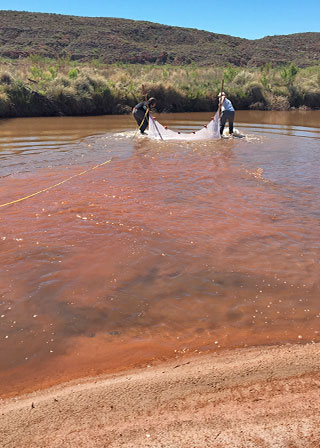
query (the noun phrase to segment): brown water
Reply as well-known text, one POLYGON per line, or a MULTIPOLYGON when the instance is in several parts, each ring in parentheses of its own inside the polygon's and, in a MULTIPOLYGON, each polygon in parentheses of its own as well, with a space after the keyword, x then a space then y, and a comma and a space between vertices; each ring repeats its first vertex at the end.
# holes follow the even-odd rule
MULTIPOLYGON (((174 356, 248 345, 319 341, 320 321, 319 307, 320 201, 320 112, 236 112, 236 126, 247 138, 208 142, 178 143, 152 142, 141 136, 134 137, 132 117, 41 118, 2 120, 0 124, 0 204, 29 195, 112 158, 112 162, 29 199, 0 209, 0 366, 0 392, 5 396, 32 390, 72 378, 149 364, 155 360, 174 356)), ((208 121, 209 114, 158 115, 163 124, 183 130, 196 129, 208 121)))

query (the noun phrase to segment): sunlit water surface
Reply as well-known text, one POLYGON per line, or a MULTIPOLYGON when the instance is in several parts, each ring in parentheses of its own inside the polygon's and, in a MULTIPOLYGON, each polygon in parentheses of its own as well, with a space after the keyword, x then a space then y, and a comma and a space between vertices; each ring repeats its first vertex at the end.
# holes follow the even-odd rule
MULTIPOLYGON (((30 195, 111 159, 108 163, 40 194, 0 209, 0 366, 0 390, 3 396, 19 393, 81 376, 115 371, 186 353, 197 353, 252 345, 319 341, 320 175, 320 112, 240 112, 236 113, 236 128, 247 137, 208 142, 154 142, 135 134, 132 117, 37 118, 4 120, 0 121, 0 205, 30 195)), ((208 114, 171 114, 157 117, 164 124, 182 131, 199 129, 211 118, 208 114)))

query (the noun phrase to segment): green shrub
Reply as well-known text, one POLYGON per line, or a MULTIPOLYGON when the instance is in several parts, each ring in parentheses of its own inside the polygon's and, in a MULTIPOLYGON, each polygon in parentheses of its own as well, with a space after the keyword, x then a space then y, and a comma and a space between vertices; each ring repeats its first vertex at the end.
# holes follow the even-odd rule
POLYGON ((263 87, 267 89, 269 84, 268 81, 268 79, 265 73, 264 73, 260 80, 262 85, 263 85, 263 87))
POLYGON ((10 85, 6 92, 11 102, 14 106, 14 108, 24 112, 22 113, 25 115, 29 115, 30 111, 30 106, 32 93, 30 89, 28 89, 22 81, 16 81, 10 85))
POLYGON ((41 55, 37 54, 31 54, 30 53, 29 58, 32 64, 37 65, 39 65, 44 62, 43 57, 41 55))
MULTIPOLYGON (((211 111, 216 109, 218 104, 217 95, 221 88, 221 80, 224 76, 224 89, 234 105, 236 109, 270 109, 285 110, 291 107, 320 108, 320 66, 309 67, 305 69, 299 69, 293 64, 273 68, 268 64, 260 68, 216 67, 199 67, 194 63, 187 66, 157 65, 110 64, 80 63, 67 56, 55 60, 32 55, 28 59, 12 61, 5 59, 0 59, 0 76, 1 114, 11 116, 50 115, 62 114, 67 115, 128 113, 136 103, 144 98, 140 87, 145 84, 149 95, 157 98, 157 111, 179 112, 188 111, 211 111)), ((95 59, 101 56, 96 51, 95 59)))
POLYGON ((233 80, 237 74, 239 70, 240 69, 232 66, 229 66, 224 72, 224 78, 226 82, 229 82, 233 80))
POLYGON ((57 77, 59 69, 56 65, 56 67, 52 66, 51 65, 48 69, 48 70, 51 75, 51 79, 53 80, 57 77))
POLYGON ((30 68, 30 72, 32 76, 35 80, 38 80, 42 78, 43 76, 43 71, 40 67, 36 66, 31 66, 30 68))
POLYGON ((74 68, 70 69, 68 73, 68 77, 69 79, 73 79, 77 78, 79 73, 78 69, 74 68))
POLYGON ((280 75, 283 81, 288 84, 292 84, 294 79, 298 72, 298 69, 292 62, 289 66, 283 67, 281 71, 280 70, 280 75))

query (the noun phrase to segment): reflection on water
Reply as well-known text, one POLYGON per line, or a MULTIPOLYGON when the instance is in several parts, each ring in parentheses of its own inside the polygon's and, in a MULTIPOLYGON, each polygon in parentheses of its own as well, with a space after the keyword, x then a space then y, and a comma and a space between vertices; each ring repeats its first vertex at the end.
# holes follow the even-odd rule
MULTIPOLYGON (((292 342, 319 341, 319 222, 320 198, 319 165, 319 112, 272 113, 260 112, 237 112, 237 126, 247 138, 208 142, 150 142, 146 137, 134 136, 134 124, 131 117, 96 117, 5 120, 1 122, 0 157, 1 161, 0 204, 31 194, 111 158, 111 163, 20 203, 0 209, 1 276, 0 281, 0 389, 3 395, 29 390, 79 376, 120 369, 187 352, 200 352, 238 346, 292 342)), ((182 130, 199 128, 209 119, 207 113, 158 116, 162 123, 182 130)))

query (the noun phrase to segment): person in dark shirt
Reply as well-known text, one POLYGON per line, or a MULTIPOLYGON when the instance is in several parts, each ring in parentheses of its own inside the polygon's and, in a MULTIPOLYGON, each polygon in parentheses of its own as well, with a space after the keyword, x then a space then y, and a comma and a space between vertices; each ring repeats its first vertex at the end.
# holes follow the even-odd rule
POLYGON ((132 113, 139 127, 141 135, 145 133, 144 132, 148 125, 149 115, 149 110, 154 107, 155 107, 156 103, 156 102, 155 98, 150 98, 147 102, 145 101, 138 103, 133 109, 132 113))

